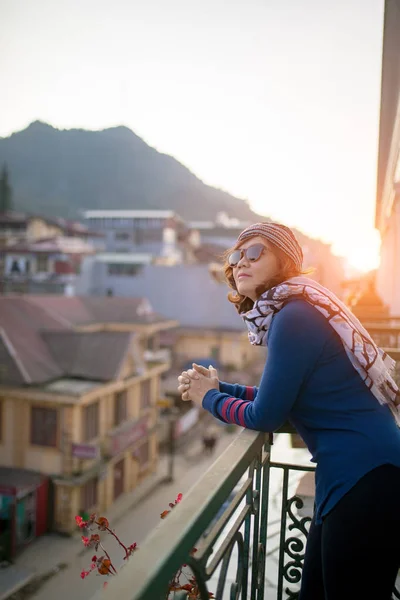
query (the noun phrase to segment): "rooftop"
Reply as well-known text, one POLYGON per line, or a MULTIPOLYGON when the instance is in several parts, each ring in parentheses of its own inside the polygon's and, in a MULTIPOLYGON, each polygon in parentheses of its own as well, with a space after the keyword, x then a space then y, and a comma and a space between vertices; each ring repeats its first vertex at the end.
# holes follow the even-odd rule
POLYGON ((134 218, 138 219, 143 218, 154 218, 167 219, 176 216, 176 213, 170 210, 87 210, 83 212, 84 219, 101 218, 120 218, 127 219, 134 218))
POLYGON ((44 385, 41 389, 46 392, 52 392, 57 394, 74 395, 78 396, 89 392, 93 390, 103 384, 99 381, 85 381, 76 379, 68 378, 63 378, 54 382, 44 385))
MULTIPOLYGON (((0 383, 7 385, 38 385, 65 378, 72 380, 76 378, 92 381, 109 381, 116 378, 129 352, 133 351, 132 325, 156 326, 161 329, 172 327, 175 323, 155 312, 146 298, 88 297, 71 297, 52 295, 37 295, 15 296, 11 295, 0 297, 0 363, 3 367, 0 373, 0 383), (113 324, 117 330, 109 330, 113 324), (109 325, 108 329, 104 330, 103 325, 109 325), (92 326, 94 330, 86 330, 92 326)), ((73 386, 81 385, 74 382, 73 386)), ((63 384, 55 383, 56 387, 63 384)))
POLYGON ((98 262, 110 264, 150 264, 153 259, 153 255, 146 253, 100 253, 95 256, 95 261, 98 262))
POLYGON ((54 254, 58 253, 65 254, 77 254, 81 255, 94 253, 94 247, 81 239, 73 237, 64 237, 60 236, 52 238, 29 242, 20 242, 3 248, 2 251, 7 254, 20 253, 37 253, 54 254))
POLYGON ((23 490, 39 484, 46 478, 43 474, 24 469, 15 468, 0 466, 0 485, 9 488, 16 488, 17 493, 23 491, 23 490))

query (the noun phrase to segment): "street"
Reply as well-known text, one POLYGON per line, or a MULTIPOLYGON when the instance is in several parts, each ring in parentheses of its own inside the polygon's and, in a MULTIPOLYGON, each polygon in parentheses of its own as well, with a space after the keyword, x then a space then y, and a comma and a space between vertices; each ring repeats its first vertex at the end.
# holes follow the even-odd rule
MULTIPOLYGON (((160 521, 160 515, 162 511, 168 508, 168 503, 174 501, 178 493, 187 493, 221 453, 228 447, 233 440, 235 435, 225 434, 222 429, 214 455, 205 455, 201 450, 200 438, 192 443, 187 458, 181 450, 176 456, 175 471, 176 475, 174 483, 164 484, 156 489, 144 502, 123 516, 115 523, 110 523, 111 527, 115 527, 116 533, 121 536, 121 541, 129 545, 134 542, 140 544, 148 534, 160 521)), ((32 596, 32 600, 88 600, 102 585, 106 579, 94 572, 83 581, 80 577, 81 570, 90 568, 91 557, 95 554, 93 549, 84 550, 84 555, 72 557, 67 568, 49 580, 36 594, 32 596)), ((111 537, 103 535, 105 546, 110 553, 116 565, 121 564, 123 555, 116 543, 111 537)), ((160 467, 166 471, 167 464, 164 457, 160 461, 160 467)))
MULTIPOLYGON (((139 503, 119 516, 112 517, 112 513, 105 515, 110 518, 110 525, 126 546, 136 542, 139 547, 145 538, 160 521, 160 515, 176 497, 180 493, 186 494, 190 489, 202 476, 220 454, 232 443, 237 433, 227 435, 222 429, 215 453, 210 455, 203 452, 200 438, 194 438, 192 442, 178 451, 175 458, 175 481, 171 483, 161 483, 139 503)), ((79 539, 56 536, 44 536, 19 556, 16 562, 17 567, 41 572, 63 562, 65 567, 41 585, 40 589, 30 595, 24 593, 15 596, 15 600, 72 600, 89 600, 101 587, 105 579, 94 571, 82 581, 80 571, 89 569, 94 550, 84 548, 79 539)), ((279 502, 281 487, 280 473, 273 469, 271 476, 269 523, 269 543, 266 576, 266 600, 276 597, 276 586, 278 566, 278 531, 277 524, 280 520, 280 506, 279 502)), ((273 460, 307 464, 309 457, 307 450, 291 448, 288 436, 282 435, 276 437, 273 449, 273 460)), ((102 539, 117 568, 121 565, 123 554, 113 538, 103 534, 102 539)), ((232 555, 227 576, 227 584, 234 581, 236 570, 236 548, 232 555)), ((161 455, 157 474, 161 476, 168 474, 168 456, 161 455)), ((296 472, 291 480, 290 487, 293 493, 301 472, 296 472)), ((210 581, 210 589, 215 590, 217 586, 217 572, 210 581)))

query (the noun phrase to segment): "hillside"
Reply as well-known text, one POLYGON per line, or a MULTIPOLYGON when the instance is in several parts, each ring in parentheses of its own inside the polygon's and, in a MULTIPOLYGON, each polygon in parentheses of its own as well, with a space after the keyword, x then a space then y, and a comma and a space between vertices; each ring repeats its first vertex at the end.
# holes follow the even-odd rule
POLYGON ((80 219, 82 209, 138 209, 153 208, 172 209, 185 218, 191 220, 213 219, 219 211, 224 211, 242 220, 256 220, 260 217, 252 212, 245 201, 205 184, 174 158, 156 151, 126 127, 117 127, 99 131, 73 130, 59 130, 37 120, 25 129, 6 138, 0 138, 0 164, 7 163, 14 195, 15 208, 34 213, 80 219))

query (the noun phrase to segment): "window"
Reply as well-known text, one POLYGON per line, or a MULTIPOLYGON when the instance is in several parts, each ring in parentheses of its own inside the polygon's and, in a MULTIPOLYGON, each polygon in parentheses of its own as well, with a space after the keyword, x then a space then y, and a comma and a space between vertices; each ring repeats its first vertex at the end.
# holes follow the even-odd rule
POLYGON ((142 266, 137 264, 121 263, 108 263, 107 267, 108 275, 129 276, 135 275, 141 271, 142 266))
POLYGON ((94 478, 86 483, 81 488, 81 508, 83 511, 87 511, 97 505, 98 499, 98 478, 94 478))
POLYGON ((98 436, 99 430, 99 404, 100 403, 96 402, 84 408, 84 441, 89 441, 98 436))
POLYGON ((57 446, 57 409, 52 409, 37 407, 31 407, 31 421, 30 444, 37 445, 55 447, 57 446))
POLYGON ((125 390, 115 394, 114 399, 114 425, 116 426, 123 422, 127 419, 127 391, 125 390))
POLYGON ((139 446, 133 453, 134 458, 138 461, 139 465, 140 469, 141 468, 145 467, 148 463, 149 462, 150 448, 149 440, 147 439, 144 443, 139 446))
POLYGON ((120 241, 126 241, 131 239, 131 234, 124 232, 117 232, 115 235, 115 240, 120 241))
POLYGON ((21 269, 20 264, 18 260, 14 259, 11 264, 10 273, 15 274, 19 274, 21 273, 21 269))
POLYGON ((151 405, 151 382, 148 378, 148 380, 142 381, 140 385, 140 406, 142 409, 147 407, 151 405))
POLYGON ((46 255, 38 255, 36 259, 36 271, 37 273, 48 272, 49 264, 48 256, 46 255))

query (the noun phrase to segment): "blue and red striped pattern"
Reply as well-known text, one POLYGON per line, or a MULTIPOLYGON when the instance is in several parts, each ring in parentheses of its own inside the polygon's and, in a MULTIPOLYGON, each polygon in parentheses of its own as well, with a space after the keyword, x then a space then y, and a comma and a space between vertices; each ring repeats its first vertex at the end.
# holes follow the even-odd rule
POLYGON ((237 400, 239 399, 230 397, 226 399, 223 403, 221 407, 221 416, 225 422, 239 425, 245 428, 244 413, 246 408, 252 401, 237 400))

